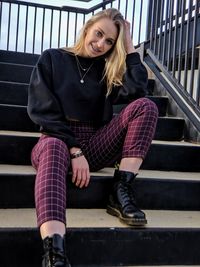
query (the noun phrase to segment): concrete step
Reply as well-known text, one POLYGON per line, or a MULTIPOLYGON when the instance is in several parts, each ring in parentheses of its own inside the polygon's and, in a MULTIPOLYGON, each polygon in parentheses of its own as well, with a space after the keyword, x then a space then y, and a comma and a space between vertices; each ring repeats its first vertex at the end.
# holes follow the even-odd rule
MULTIPOLYGON (((108 215, 104 209, 75 209, 67 209, 67 232, 66 239, 68 256, 73 266, 139 266, 143 265, 147 266, 168 265, 200 265, 199 243, 200 241, 200 230, 199 226, 200 216, 200 212, 182 211, 159 211, 149 210, 145 211, 148 219, 148 226, 135 228, 128 227, 120 223, 118 218, 108 215)), ((30 209, 0 210, 0 248, 1 252, 0 265, 8 267, 26 266, 31 267, 41 266, 42 250, 42 245, 36 225, 35 210, 30 209), (7 258, 12 250, 12 257, 7 258)))
MULTIPOLYGON (((1 104, 9 104, 26 106, 27 105, 28 93, 28 83, 19 82, 5 81, 0 81, 0 94, 1 104)), ((148 96, 146 97, 150 99, 154 102, 155 102, 158 108, 159 112, 159 116, 166 116, 167 109, 168 103, 168 97, 162 96, 148 96)), ((115 105, 113 106, 114 112, 115 114, 120 113, 118 112, 128 104, 122 104, 120 105, 115 105)))
POLYGON ((21 83, 29 83, 31 74, 33 69, 33 66, 27 65, 21 65, 17 64, 5 63, 0 62, 0 81, 5 81, 21 83))
MULTIPOLYGON (((199 200, 200 190, 200 173, 172 172, 141 170, 136 178, 134 188, 137 202, 140 207, 146 209, 195 210, 200 210, 200 204, 199 200)), ((4 165, 0 165, 0 208, 34 208, 34 196, 35 170, 30 166, 4 165)), ((67 205, 71 208, 105 208, 107 204, 108 196, 111 189, 114 170, 114 168, 106 168, 96 172, 91 172, 91 179, 89 187, 82 189, 75 187, 71 180, 71 173, 67 178, 67 205)))
MULTIPOLYGON (((142 166, 142 169, 160 170, 177 171, 189 171, 196 172, 200 171, 200 166, 199 162, 200 154, 200 145, 190 143, 186 142, 162 141, 154 140, 151 145, 148 153, 142 166), (193 159, 191 162, 191 158, 193 159)), ((40 134, 36 133, 17 132, 11 131, 0 131, 0 148, 1 152, 0 157, 0 164, 30 165, 30 154, 33 147, 36 143, 40 134)))
MULTIPOLYGON (((67 220, 67 228, 103 228, 144 229, 149 229, 158 228, 163 229, 167 228, 192 229, 200 228, 200 211, 190 211, 168 210, 144 210, 147 217, 148 222, 145 227, 128 227, 127 225, 120 222, 117 217, 107 214, 106 209, 76 209, 68 208, 66 212, 67 220)), ((23 208, 21 209, 0 209, 0 229, 5 228, 33 228, 37 227, 35 209, 23 208)))
POLYGON ((28 94, 27 92, 28 88, 28 84, 26 83, 20 83, 5 81, 0 81, 0 98, 1 104, 18 105, 26 106, 27 104, 28 98, 28 94))
POLYGON ((19 52, 10 51, 0 50, 0 62, 12 63, 26 65, 30 65, 32 66, 36 64, 38 60, 39 56, 40 55, 34 54, 19 52))
MULTIPOLYGON (((1 130, 22 131, 38 131, 39 127, 34 124, 31 120, 27 113, 27 107, 25 106, 2 104, 0 104, 0 115, 1 113, 0 120, 1 130)), ((185 123, 184 119, 176 117, 159 117, 157 125, 156 132, 154 138, 156 140, 174 140, 172 141, 182 140, 183 136, 184 127, 185 123)))
MULTIPOLYGON (((154 102, 157 106, 158 107, 159 115, 160 117, 165 116, 166 116, 167 112, 168 102, 168 97, 164 96, 158 96, 154 95, 156 96, 147 96, 147 98, 148 98, 154 102)), ((117 104, 113 106, 113 110, 114 114, 118 114, 122 109, 128 105, 129 104, 117 104)))

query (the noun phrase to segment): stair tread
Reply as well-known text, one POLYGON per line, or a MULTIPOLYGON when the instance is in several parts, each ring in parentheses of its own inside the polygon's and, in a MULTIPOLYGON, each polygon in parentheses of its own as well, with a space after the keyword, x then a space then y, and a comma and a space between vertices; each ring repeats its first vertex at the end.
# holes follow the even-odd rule
POLYGON ((27 85, 28 87, 29 83, 18 82, 8 81, 0 80, 0 84, 8 84, 21 85, 27 85))
MULTIPOLYGON (((145 170, 140 170, 138 175, 137 178, 147 178, 164 179, 193 180, 200 181, 200 173, 196 172, 183 172, 165 171, 145 170)), ((0 164, 0 175, 3 174, 10 174, 33 175, 37 172, 35 170, 32 166, 22 165, 18 165, 0 164)), ((114 172, 114 168, 104 168, 97 172, 91 172, 91 175, 98 176, 112 176, 114 172)))
MULTIPOLYGON (((27 105, 16 104, 4 103, 0 103, 0 106, 5 107, 12 107, 20 109, 21 108, 26 109, 27 107, 27 105)), ((167 116, 162 116, 158 117, 161 119, 174 120, 180 120, 184 121, 184 118, 177 116, 173 116, 169 115, 171 116, 165 115, 167 116)), ((17 84, 21 84, 23 83, 19 83, 17 84)), ((0 82, 1 84, 1 80, 0 82)))
MULTIPOLYGON (((105 209, 67 209, 67 224, 69 228, 127 228, 126 225, 119 222, 118 218, 111 216, 107 214, 105 209)), ((199 228, 200 215, 200 211, 180 211, 158 210, 145 210, 148 220, 148 225, 144 228, 195 228, 199 228)), ((35 209, 0 209, 0 228, 17 228, 36 227, 36 220, 35 209)))
MULTIPOLYGON (((4 130, 0 130, 0 136, 3 135, 13 136, 34 137, 40 137, 41 135, 41 133, 34 132, 30 132, 14 131, 4 130)), ((173 145, 177 145, 192 146, 196 146, 200 147, 200 144, 196 143, 192 143, 185 141, 169 141, 157 140, 153 140, 152 143, 155 144, 160 144, 173 145)))
POLYGON ((14 131, 0 130, 0 136, 2 135, 15 136, 30 137, 40 137, 41 135, 41 133, 35 132, 26 132, 18 131, 14 131))
POLYGON ((36 65, 30 65, 26 64, 22 63, 24 64, 19 63, 9 62, 4 62, 0 61, 0 64, 4 65, 15 66, 23 66, 31 68, 32 68, 36 65))

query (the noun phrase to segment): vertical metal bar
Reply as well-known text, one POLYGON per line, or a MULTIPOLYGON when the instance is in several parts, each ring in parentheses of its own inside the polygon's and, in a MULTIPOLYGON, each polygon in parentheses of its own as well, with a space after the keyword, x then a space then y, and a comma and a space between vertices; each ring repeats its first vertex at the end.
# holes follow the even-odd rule
POLYGON ((177 33, 178 21, 179 5, 180 0, 177 0, 176 5, 175 23, 174 31, 174 35, 173 50, 172 65, 172 73, 173 77, 175 77, 176 63, 176 56, 177 40, 177 33))
POLYGON ((179 45, 179 49, 178 56, 179 54, 178 61, 178 76, 177 78, 179 84, 180 82, 181 76, 182 60, 182 53, 183 37, 183 30, 185 17, 184 13, 185 9, 185 0, 182 0, 181 11, 181 17, 180 30, 179 45))
POLYGON ((18 40, 19 26, 19 19, 20 7, 18 3, 17 5, 17 20, 16 24, 17 22, 16 28, 17 26, 16 31, 16 36, 15 51, 19 50, 18 49, 18 40))
POLYGON ((154 54, 156 54, 157 42, 157 37, 158 31, 157 33, 158 29, 158 13, 159 5, 159 1, 156 1, 156 7, 154 7, 156 11, 156 15, 154 12, 155 19, 154 34, 154 41, 153 50, 154 54))
POLYGON ((113 2, 111 2, 111 9, 113 6, 113 2))
POLYGON ((140 9, 140 13, 139 26, 138 40, 138 45, 140 42, 140 36, 141 32, 142 18, 142 14, 143 4, 143 0, 141 0, 140 9))
POLYGON ((168 49, 167 60, 167 69, 170 70, 171 62, 172 58, 171 57, 171 46, 172 28, 173 24, 172 26, 173 14, 173 0, 170 0, 169 15, 169 23, 168 38, 168 47, 167 51, 168 49))
POLYGON ((44 47, 44 27, 45 19, 45 15, 46 11, 45 13, 45 8, 43 8, 43 12, 42 25, 42 31, 41 35, 42 33, 41 44, 41 53, 43 51, 44 47))
POLYGON ((197 85, 197 89, 196 100, 195 98, 198 108, 200 105, 200 47, 198 47, 199 51, 197 52, 199 52, 198 57, 198 70, 197 85))
POLYGON ((125 11, 125 19, 127 19, 127 13, 128 5, 128 1, 126 0, 125 11))
POLYGON ((0 2, 0 39, 1 41, 1 37, 2 25, 2 14, 3 4, 4 3, 0 2))
POLYGON ((165 50, 166 46, 167 32, 168 15, 169 2, 170 1, 166 0, 165 3, 165 17, 164 32, 164 37, 163 44, 162 59, 162 63, 164 66, 165 62, 165 50))
POLYGON ((120 10, 121 1, 119 0, 118 1, 118 10, 120 10))
POLYGON ((189 2, 188 15, 187 24, 186 35, 186 39, 185 56, 184 73, 184 82, 183 84, 184 90, 188 91, 187 90, 187 84, 188 68, 188 54, 189 46, 190 30, 191 14, 191 7, 192 3, 190 0, 189 2))
MULTIPOLYGON (((149 0, 148 2, 147 15, 147 20, 146 35, 146 40, 150 40, 151 26, 152 18, 153 4, 153 0, 149 0)), ((135 5, 135 0, 134 3, 135 5)))
POLYGON ((75 15, 75 27, 74 40, 74 44, 76 40, 77 30, 77 12, 75 15))
POLYGON ((195 61, 195 52, 196 48, 195 45, 196 41, 197 25, 197 21, 198 5, 198 1, 196 1, 195 6, 194 22, 192 39, 192 44, 191 61, 191 74, 190 81, 189 94, 192 95, 193 95, 194 87, 193 89, 194 83, 194 77, 195 61))
POLYGON ((164 0, 161 0, 161 12, 160 19, 160 23, 159 27, 160 25, 160 30, 158 44, 158 59, 161 59, 161 50, 162 52, 161 47, 162 41, 163 37, 162 39, 163 32, 162 34, 163 24, 163 20, 164 4, 164 0))
MULTIPOLYGON (((106 5, 104 4, 105 0, 103 0, 102 10, 106 9, 106 5)), ((94 15, 94 12, 93 13, 94 15)))
POLYGON ((11 3, 9 3, 9 13, 8 17, 9 15, 8 20, 8 29, 7 44, 7 50, 9 50, 10 35, 10 28, 11 14, 11 3))
POLYGON ((69 26, 69 22, 70 14, 71 13, 67 12, 68 13, 67 20, 67 26, 66 39, 66 46, 68 46, 68 38, 69 26))
POLYGON ((2 18, 2 12, 3 6, 3 2, 0 2, 0 39, 1 37, 1 32, 2 18))
POLYGON ((132 18, 132 25, 131 28, 132 26, 131 32, 131 36, 133 40, 133 38, 134 24, 135 8, 135 0, 133 0, 133 5, 132 18))
POLYGON ((26 50, 26 46, 27 38, 27 34, 28 20, 29 6, 26 6, 26 17, 24 18, 26 18, 25 22, 26 21, 25 27, 25 31, 24 46, 24 53, 26 50))
POLYGON ((154 16, 155 4, 155 0, 153 0, 152 7, 151 21, 150 32, 150 49, 152 49, 153 43, 153 39, 154 25, 154 16))
POLYGON ((32 52, 34 55, 35 47, 35 40, 36 26, 37 12, 37 7, 34 7, 34 21, 33 36, 33 45, 32 52))
POLYGON ((52 46, 52 33, 53 25, 53 21, 54 13, 52 8, 51 10, 51 17, 50 30, 50 49, 52 46))
POLYGON ((83 26, 85 24, 86 18, 85 13, 83 16, 83 26))
POLYGON ((59 14, 59 19, 58 32, 58 47, 60 47, 60 39, 61 33, 60 35, 61 31, 61 20, 62 14, 60 9, 59 14))

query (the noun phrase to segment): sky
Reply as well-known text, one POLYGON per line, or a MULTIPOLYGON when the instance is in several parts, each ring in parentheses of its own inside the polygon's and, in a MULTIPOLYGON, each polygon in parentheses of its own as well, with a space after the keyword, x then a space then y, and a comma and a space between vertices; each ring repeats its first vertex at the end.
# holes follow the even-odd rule
MULTIPOLYGON (((82 13, 76 17, 75 13, 62 12, 61 17, 59 15, 59 11, 53 11, 53 21, 50 20, 52 14, 50 9, 44 12, 42 8, 38 8, 36 13, 34 7, 29 7, 28 12, 25 6, 21 6, 18 8, 16 4, 12 4, 10 11, 9 8, 9 3, 3 3, 1 7, 2 11, 1 13, 0 38, 0 49, 16 50, 19 51, 39 54, 44 50, 50 47, 62 47, 67 45, 69 46, 73 44, 76 40, 82 26, 84 22, 82 13), (67 27, 67 21, 69 21, 69 27, 67 27), (9 22, 9 12, 11 16, 9 22), (58 26, 60 22, 60 32, 58 26), (73 35, 75 31, 77 35, 73 35)), ((141 22, 139 19, 141 4, 141 0, 135 0, 135 10, 134 25, 132 33, 133 33, 133 42, 135 46, 139 43, 138 36, 140 33, 140 41, 145 41, 147 10, 148 0, 143 0, 143 13, 141 22), (141 23, 141 29, 139 34, 139 26, 141 23)), ((72 0, 33 0, 28 2, 46 4, 61 7, 64 5, 73 6, 84 8, 88 8, 102 2, 101 0, 93 0, 89 2, 83 2, 72 0)), ((132 20, 133 0, 120 0, 120 11, 130 21, 132 20), (126 7, 126 2, 128 3, 127 8, 126 7)), ((113 7, 118 8, 118 4, 119 0, 115 0, 113 3, 113 7)), ((87 21, 92 14, 88 14, 85 19, 87 21)))

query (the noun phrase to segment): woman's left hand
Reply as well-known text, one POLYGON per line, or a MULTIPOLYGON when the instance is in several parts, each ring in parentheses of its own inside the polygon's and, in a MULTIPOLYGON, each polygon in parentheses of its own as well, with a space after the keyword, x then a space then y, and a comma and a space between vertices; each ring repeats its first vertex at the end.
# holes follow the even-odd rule
POLYGON ((72 168, 72 181, 76 186, 80 188, 87 187, 89 183, 90 180, 90 176, 89 165, 85 156, 81 156, 76 158, 75 158, 71 160, 72 168))
POLYGON ((135 50, 131 36, 130 27, 130 21, 129 23, 126 19, 124 22, 125 30, 125 38, 124 43, 125 41, 125 47, 127 54, 129 54, 137 51, 135 50))

